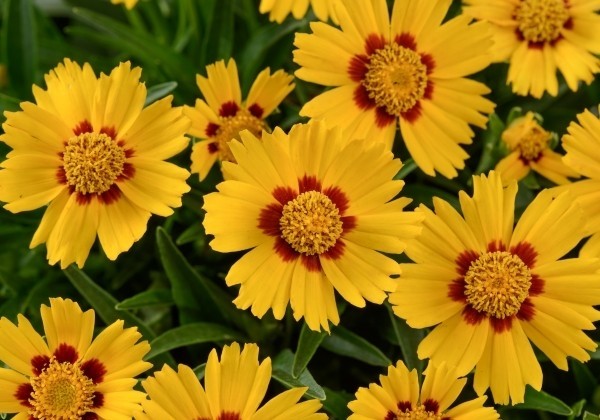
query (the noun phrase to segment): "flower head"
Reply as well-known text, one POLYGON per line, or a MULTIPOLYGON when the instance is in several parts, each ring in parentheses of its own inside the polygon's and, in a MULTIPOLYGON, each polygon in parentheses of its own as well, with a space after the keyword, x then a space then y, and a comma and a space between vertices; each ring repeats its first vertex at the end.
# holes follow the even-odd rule
POLYGON ((490 387, 495 401, 502 404, 523 402, 526 383, 539 390, 542 383, 542 371, 531 346, 530 340, 559 368, 568 370, 567 355, 582 361, 590 360, 588 352, 598 346, 582 331, 595 329, 592 322, 600 320, 600 312, 592 307, 600 303, 600 263, 598 259, 574 258, 559 260, 576 246, 584 235, 585 219, 582 212, 567 193, 554 198, 549 190, 542 191, 527 208, 513 229, 514 209, 517 186, 514 182, 504 189, 497 173, 491 172, 489 176, 475 176, 473 198, 461 191, 460 198, 463 217, 448 203, 439 199, 434 200, 435 213, 423 206, 419 209, 426 214, 423 232, 407 249, 407 254, 415 263, 402 265, 402 275, 396 291, 389 297, 396 313, 416 329, 438 325, 419 345, 418 355, 437 365, 444 361, 457 368, 458 375, 468 374, 475 366, 474 387, 479 396, 490 387))
POLYGON ((382 144, 363 141, 349 142, 343 138, 339 129, 329 129, 321 122, 317 122, 294 126, 288 135, 277 128, 273 134, 263 133, 262 142, 248 131, 242 132, 241 139, 229 143, 237 164, 225 162, 223 167, 227 180, 217 186, 219 191, 205 196, 206 215, 204 221, 206 232, 215 236, 210 245, 220 253, 252 249, 233 265, 226 277, 227 285, 241 285, 238 296, 234 302, 243 310, 251 306, 253 315, 261 317, 271 308, 276 318, 281 320, 289 303, 296 319, 303 318, 312 330, 329 329, 328 322, 340 322, 334 295, 335 288, 346 301, 363 308, 366 300, 380 304, 386 299, 386 291, 394 290, 397 282, 389 276, 399 274, 397 263, 379 252, 400 253, 405 249, 405 241, 419 234, 421 215, 401 211, 411 200, 404 198, 394 199, 404 182, 392 180, 402 165, 382 144))
POLYGON ((25 102, 21 104, 22 111, 5 113, 4 133, 0 139, 13 149, 0 165, 0 200, 7 203, 4 207, 13 213, 49 205, 29 246, 34 247, 45 242, 50 265, 60 261, 62 269, 74 261, 82 267, 97 236, 107 257, 114 259, 143 236, 151 213, 167 216, 173 213, 172 207, 180 207, 182 194, 190 190, 185 181, 189 175, 187 171, 164 161, 184 149, 189 144, 184 134, 189 125, 180 108, 171 108, 171 96, 144 108, 147 88, 139 82, 141 68, 131 68, 129 63, 122 63, 108 75, 102 74, 98 79, 89 65, 80 66, 66 59, 46 76, 47 91, 35 86, 33 90, 36 103, 25 102))
POLYGON ((185 112, 193 122, 188 133, 202 140, 193 145, 191 171, 199 174, 200 180, 204 179, 216 161, 233 161, 233 156, 227 143, 233 139, 239 139, 239 132, 247 130, 259 137, 261 132, 268 128, 264 120, 294 88, 291 76, 280 70, 271 75, 269 69, 265 69, 259 74, 251 87, 246 100, 242 101, 236 62, 231 58, 227 64, 222 60, 207 66, 207 77, 197 76, 197 85, 206 100, 197 99, 195 107, 185 107, 185 112))
POLYGON ((522 95, 531 95, 539 99, 546 91, 553 96, 557 96, 558 88, 557 70, 562 74, 569 88, 575 92, 581 80, 589 84, 600 69, 599 60, 593 55, 600 53, 600 32, 591 29, 600 25, 600 16, 596 13, 600 8, 600 4, 583 0, 501 0, 491 3, 487 0, 464 0, 463 13, 476 19, 489 22, 493 25, 493 30, 495 41, 492 51, 495 61, 510 61, 507 83, 512 83, 513 92, 522 95))
POLYGON ((259 8, 260 13, 265 13, 270 12, 269 17, 269 21, 275 21, 281 24, 287 16, 291 13, 295 19, 302 19, 306 14, 309 6, 309 2, 314 13, 318 19, 325 22, 330 18, 334 23, 338 23, 335 12, 335 5, 341 0, 309 0, 282 0, 261 0, 259 8))
POLYGON ((241 352, 239 343, 233 343, 229 346, 224 346, 220 361, 215 349, 211 350, 205 371, 204 388, 200 383, 192 369, 184 365, 179 365, 177 372, 166 365, 152 377, 141 382, 150 399, 142 403, 145 413, 136 414, 136 420, 161 420, 169 418, 177 420, 268 420, 272 419, 323 420, 328 417, 324 414, 316 413, 321 407, 321 403, 317 400, 298 402, 308 388, 293 388, 278 395, 259 408, 265 396, 271 376, 271 359, 267 358, 259 364, 258 357, 259 349, 256 344, 246 344, 241 352))
POLYGON ((423 384, 420 388, 416 369, 409 371, 402 361, 398 361, 396 366, 389 366, 387 375, 380 375, 379 384, 371 383, 368 388, 361 388, 355 393, 356 399, 347 405, 353 413, 348 420, 399 420, 403 419, 418 420, 466 419, 489 420, 499 419, 499 415, 493 408, 482 406, 487 397, 483 396, 460 404, 448 409, 460 394, 466 383, 467 378, 459 378, 455 370, 443 364, 436 368, 430 364, 426 370, 423 384))
POLYGON ((56 298, 50 300, 50 308, 42 304, 41 313, 45 335, 45 339, 36 332, 26 318, 19 314, 17 326, 5 318, 0 319, 0 360, 10 368, 0 368, 1 412, 19 413, 18 418, 40 419, 110 419, 133 416, 134 411, 140 411, 145 395, 141 392, 132 390, 136 383, 135 377, 149 368, 152 364, 142 361, 143 356, 151 349, 146 341, 137 343, 141 337, 136 328, 123 329, 123 321, 117 321, 110 325, 93 340, 94 320, 94 310, 82 311, 78 304, 68 299, 56 298))
POLYGON ((311 24, 312 34, 296 34, 294 59, 301 67, 295 74, 302 79, 334 88, 314 98, 302 108, 301 115, 326 119, 331 126, 337 125, 346 130, 349 138, 365 138, 391 145, 395 136, 397 121, 404 141, 411 155, 420 168, 431 176, 436 171, 447 177, 455 177, 468 155, 459 145, 471 142, 474 133, 468 124, 484 127, 494 104, 481 96, 489 92, 487 86, 464 77, 486 68, 491 63, 487 51, 491 44, 487 24, 470 24, 470 18, 460 16, 442 23, 452 0, 421 1, 417 0, 396 0, 390 17, 385 0, 347 0, 337 9, 341 30, 320 22, 311 24))
POLYGON ((562 162, 562 156, 550 149, 550 142, 554 134, 547 131, 540 125, 533 112, 528 112, 525 116, 516 118, 502 134, 502 140, 508 149, 510 153, 498 163, 495 169, 500 175, 505 186, 513 180, 520 181, 532 170, 557 184, 564 184, 569 183, 568 177, 576 178, 580 176, 562 162))

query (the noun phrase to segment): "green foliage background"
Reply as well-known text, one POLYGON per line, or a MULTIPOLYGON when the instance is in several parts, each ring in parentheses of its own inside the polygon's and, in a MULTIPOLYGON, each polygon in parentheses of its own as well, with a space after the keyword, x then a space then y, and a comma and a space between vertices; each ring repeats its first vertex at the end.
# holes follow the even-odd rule
MULTIPOLYGON (((201 184, 194 174, 189 180, 193 190, 184 196, 183 206, 167 219, 152 216, 145 237, 114 262, 108 260, 98 245, 94 247, 83 272, 72 266, 63 271, 46 263, 44 245, 31 250, 27 247, 45 209, 14 215, 0 208, 0 315, 13 320, 21 312, 40 327, 39 307, 53 296, 69 297, 96 311, 101 324, 124 318, 129 325, 137 325, 153 348, 148 357, 158 370, 164 363, 187 363, 201 376, 209 350, 233 340, 259 343, 262 357, 270 356, 274 362, 272 393, 293 386, 309 386, 308 396, 323 400, 324 409, 332 418, 343 419, 349 414, 346 405, 358 388, 377 381, 388 365, 402 358, 409 367, 422 370, 425 364, 416 357, 416 347, 426 331, 410 329, 404 321, 394 316, 388 305, 369 305, 363 310, 340 303, 341 323, 329 334, 312 332, 289 315, 280 323, 267 314, 261 321, 231 304, 236 292, 227 288, 222 278, 239 254, 220 254, 211 250, 201 224, 203 195, 214 190, 221 177, 218 168, 201 184)), ((66 57, 81 63, 89 62, 96 72, 108 72, 121 61, 129 60, 143 68, 143 79, 149 88, 148 103, 173 92, 176 105, 192 104, 200 94, 195 82, 196 73, 205 74, 205 64, 234 56, 239 67, 243 93, 248 89, 258 72, 267 66, 292 73, 296 68, 292 58, 294 32, 308 32, 311 15, 298 21, 288 18, 283 24, 269 23, 267 16, 258 14, 258 0, 143 0, 131 11, 103 0, 66 0, 56 11, 45 10, 31 0, 0 0, 0 64, 5 64, 9 83, 0 87, 0 111, 18 109, 21 101, 32 100, 31 84, 44 86, 43 75, 66 57)), ((546 128, 562 135, 577 113, 600 102, 599 80, 573 94, 563 85, 558 96, 537 100, 515 96, 505 84, 507 65, 497 63, 476 76, 493 90, 489 98, 498 105, 486 131, 478 130, 473 145, 469 146, 467 168, 454 180, 426 176, 418 170, 397 141, 395 152, 406 164, 398 176, 408 182, 402 194, 414 199, 413 205, 430 204, 432 196, 440 196, 456 206, 458 190, 471 191, 471 175, 492 168, 503 153, 498 143, 500 133, 516 107, 543 114, 546 128)), ((600 352, 596 352, 588 365, 572 362, 568 373, 560 371, 540 355, 544 373, 544 393, 528 389, 525 404, 498 408, 504 419, 600 418, 593 414, 600 412, 600 352)), ((303 103, 322 91, 321 87, 296 80, 296 87, 269 122, 286 130, 302 120, 297 114, 303 103)), ((522 210, 548 182, 532 176, 520 183, 517 207, 522 210)), ((189 168, 189 150, 174 159, 179 165, 189 168)), ((461 399, 475 396, 467 385, 461 399)), ((459 2, 454 3, 450 16, 459 12, 459 2)), ((0 142, 0 158, 9 150, 0 142)))

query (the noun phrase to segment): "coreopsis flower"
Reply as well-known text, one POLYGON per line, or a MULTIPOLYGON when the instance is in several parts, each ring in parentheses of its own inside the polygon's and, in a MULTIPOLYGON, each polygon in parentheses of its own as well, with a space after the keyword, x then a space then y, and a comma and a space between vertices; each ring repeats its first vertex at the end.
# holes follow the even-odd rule
POLYGON ((287 16, 291 13, 295 19, 302 19, 306 14, 310 5, 315 15, 318 19, 325 22, 330 19, 337 24, 337 20, 335 12, 335 4, 341 0, 261 0, 259 11, 263 14, 269 12, 269 20, 279 23, 283 22, 287 16))
POLYGON ((136 420, 161 420, 165 419, 182 420, 268 420, 283 419, 306 420, 324 420, 328 416, 317 412, 322 406, 318 400, 299 401, 308 388, 294 388, 277 395, 259 408, 265 396, 271 377, 271 361, 269 357, 258 363, 259 349, 256 344, 245 344, 241 352, 239 344, 234 342, 229 346, 224 346, 220 361, 216 350, 211 350, 205 370, 204 388, 200 383, 192 369, 185 365, 179 365, 177 371, 166 365, 161 370, 141 383, 151 400, 143 401, 144 413, 135 414, 136 420))
POLYGON ((450 420, 492 420, 500 418, 498 414, 493 408, 483 406, 487 396, 482 396, 462 403, 449 409, 460 394, 468 379, 459 377, 454 369, 443 364, 436 368, 430 364, 424 373, 425 377, 421 388, 416 369, 409 371, 402 361, 398 361, 396 366, 389 366, 387 375, 380 375, 379 384, 371 383, 368 388, 361 387, 355 394, 356 398, 347 405, 353 413, 347 420, 393 420, 397 419, 450 420))
POLYGON ((197 75, 197 84, 205 100, 197 99, 195 107, 184 106, 184 112, 193 121, 188 133, 202 140, 193 145, 191 172, 199 174, 200 180, 204 179, 216 161, 231 161, 233 156, 227 144, 231 139, 239 139, 239 133, 245 129, 257 136, 268 127, 265 120, 294 88, 293 77, 280 69, 271 76, 269 68, 263 70, 256 78, 248 93, 246 100, 242 101, 241 92, 236 62, 231 58, 227 64, 222 60, 206 66, 207 77, 197 75))
POLYGON ((509 154, 498 163, 495 169, 500 175, 505 185, 514 180, 518 181, 524 178, 533 170, 556 184, 565 184, 570 182, 568 177, 576 178, 580 176, 562 162, 562 156, 551 149, 550 144, 554 134, 547 131, 540 125, 533 112, 527 112, 525 116, 515 119, 501 135, 501 139, 509 150, 509 154))
POLYGON ((600 194, 600 155, 596 152, 600 146, 600 140, 597 135, 600 131, 600 119, 587 110, 577 116, 577 122, 572 122, 567 129, 568 133, 563 136, 562 140, 566 155, 562 158, 565 164, 579 174, 587 178, 564 186, 552 188, 557 194, 568 190, 582 208, 586 216, 587 224, 587 234, 592 236, 581 249, 580 256, 591 257, 600 257, 600 202, 598 198, 600 194))
POLYGON ((125 7, 130 10, 133 9, 138 2, 140 0, 111 0, 111 3, 114 4, 125 4, 125 7))
POLYGON ((470 18, 459 16, 442 23, 452 0, 397 0, 389 17, 386 0, 346 0, 337 9, 341 30, 320 22, 311 23, 312 34, 296 34, 294 60, 302 67, 294 73, 301 79, 334 88, 319 95, 304 105, 299 114, 306 116, 326 119, 331 126, 337 125, 346 130, 349 138, 364 138, 392 145, 398 123, 405 144, 414 160, 425 173, 432 175, 436 171, 447 177, 455 177, 468 155, 459 145, 471 143, 474 134, 469 124, 484 127, 495 104, 481 96, 490 92, 485 85, 464 77, 484 69, 491 63, 488 53, 492 41, 486 23, 470 24, 470 18))
POLYGON ((464 0, 463 14, 492 23, 495 42, 492 51, 494 61, 510 61, 507 82, 512 84, 512 91, 520 95, 530 95, 539 99, 546 91, 553 96, 557 96, 558 88, 557 70, 561 73, 570 90, 576 91, 580 80, 590 84, 594 79, 594 74, 600 70, 599 61, 594 55, 600 53, 600 33, 594 29, 600 25, 600 16, 596 13, 600 8, 600 3, 584 0, 499 0, 492 3, 487 0, 464 0))
POLYGON ((592 307, 600 303, 600 260, 587 258, 559 259, 573 249, 584 236, 585 220, 583 213, 567 192, 553 199, 550 189, 540 192, 525 211, 513 229, 514 208, 517 185, 515 181, 504 189, 497 173, 491 172, 489 176, 474 176, 474 197, 459 193, 463 217, 449 203, 436 198, 433 212, 422 205, 420 209, 426 216, 422 234, 410 244, 406 253, 414 263, 401 265, 402 275, 396 291, 390 297, 395 313, 415 328, 436 326, 418 346, 418 356, 438 365, 443 362, 456 367, 459 375, 468 374, 475 366, 474 389, 480 396, 490 387, 496 403, 523 402, 526 383, 539 390, 542 384, 542 371, 532 348, 531 342, 560 369, 568 370, 567 357, 571 356, 582 362, 590 359, 589 351, 596 349, 597 344, 582 331, 595 329, 592 322, 600 320, 600 312, 592 307))
POLYGON ((329 321, 338 325, 339 318, 334 295, 334 290, 354 306, 365 307, 365 300, 380 304, 386 299, 386 292, 395 290, 396 281, 389 276, 399 274, 398 263, 379 252, 400 253, 405 249, 405 241, 419 234, 422 215, 401 210, 412 200, 405 198, 392 199, 401 191, 404 182, 392 179, 402 165, 381 143, 358 140, 350 142, 343 137, 339 128, 329 129, 320 121, 311 123, 295 125, 287 135, 279 128, 271 134, 263 132, 262 141, 247 131, 242 132, 240 141, 235 140, 229 144, 237 163, 225 162, 223 167, 227 180, 217 186, 218 191, 204 196, 206 215, 203 223, 207 233, 215 236, 210 245, 220 253, 251 249, 233 265, 225 279, 228 285, 241 285, 235 304, 242 309, 251 308, 253 314, 260 318, 271 308, 276 319, 282 319, 289 302, 296 320, 303 318, 312 330, 329 329, 329 321))
POLYGON ((5 112, 6 120, 0 140, 12 148, 0 168, 0 201, 8 203, 3 207, 14 213, 39 208, 49 204, 31 242, 30 248, 46 242, 49 264, 60 261, 62 269, 73 262, 82 267, 97 236, 106 255, 113 260, 122 252, 128 250, 144 233, 151 213, 166 216, 173 213, 172 208, 181 206, 181 195, 190 190, 185 180, 190 176, 187 171, 164 161, 183 150, 188 144, 185 132, 190 124, 180 108, 171 108, 172 96, 162 99, 145 108, 146 88, 139 80, 142 70, 138 67, 131 69, 130 62, 122 63, 108 75, 102 74, 98 79, 87 62, 83 67, 67 59, 46 75, 47 91, 34 85, 33 92, 36 103, 21 102, 21 111, 5 112))
POLYGON ((0 412, 19 413, 13 418, 18 420, 33 419, 104 419, 131 418, 136 411, 141 411, 141 404, 146 394, 132 389, 137 383, 135 377, 152 366, 141 359, 151 349, 147 341, 137 342, 141 337, 136 328, 123 328, 123 321, 117 321, 107 327, 93 340, 94 322, 94 310, 83 312, 78 304, 68 299, 55 298, 50 300, 50 307, 42 304, 41 311, 45 339, 36 332, 29 321, 19 314, 17 326, 5 318, 0 319, 0 358, 9 368, 0 368, 0 412))

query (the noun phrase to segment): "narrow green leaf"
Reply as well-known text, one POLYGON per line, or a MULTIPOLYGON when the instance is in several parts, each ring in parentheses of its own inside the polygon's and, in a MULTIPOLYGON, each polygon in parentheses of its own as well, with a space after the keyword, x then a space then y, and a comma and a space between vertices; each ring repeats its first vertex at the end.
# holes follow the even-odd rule
POLYGON ((322 347, 336 354, 353 358, 371 365, 385 367, 391 365, 392 363, 383 352, 363 338, 351 331, 342 327, 337 327, 332 332, 330 336, 326 336, 322 343, 322 347))
POLYGON ((317 383, 307 369, 297 378, 292 375, 292 370, 294 358, 294 354, 290 349, 285 349, 274 358, 273 365, 273 369, 272 374, 273 378, 287 388, 302 387, 308 387, 306 394, 311 397, 316 399, 323 400, 326 398, 325 392, 321 386, 317 383))
POLYGON ((167 289, 154 289, 150 290, 147 290, 136 295, 130 298, 128 298, 119 303, 114 307, 118 310, 130 310, 144 308, 151 306, 164 306, 171 305, 174 303, 171 291, 167 289))
POLYGON ((483 147, 481 156, 477 168, 474 173, 479 174, 483 173, 494 167, 499 158, 500 158, 498 148, 502 133, 504 130, 505 126, 501 119, 494 113, 489 116, 489 119, 487 129, 483 134, 483 147))
POLYGON ((234 21, 233 0, 220 0, 217 6, 214 7, 213 14, 210 20, 208 31, 205 35, 202 48, 205 53, 205 58, 208 63, 221 59, 229 59, 232 55, 233 49, 234 21))
POLYGON ((399 172, 398 172, 394 178, 394 179, 399 180, 401 180, 405 178, 411 173, 419 167, 417 165, 412 158, 409 158, 403 162, 403 165, 399 172))
POLYGON ((587 365, 575 360, 570 360, 571 372, 572 370, 579 392, 579 396, 586 398, 590 398, 598 385, 598 381, 587 365))
POLYGON ((582 399, 576 403, 572 406, 572 413, 568 418, 568 420, 574 420, 580 416, 582 411, 585 406, 586 402, 586 399, 582 399))
POLYGON ((314 355, 317 349, 327 334, 324 332, 317 332, 310 330, 306 323, 304 323, 301 330, 293 364, 292 374, 296 379, 306 368, 306 367, 314 355))
POLYGON ((591 413, 587 411, 585 411, 582 417, 582 420, 600 420, 600 416, 596 414, 591 413))
POLYGON ((172 81, 168 82, 162 83, 149 87, 147 91, 147 95, 145 105, 146 106, 166 96, 174 90, 175 90, 177 86, 177 82, 172 81))
POLYGON ((393 312, 392 307, 386 304, 391 322, 395 337, 399 345, 402 350, 404 363, 409 370, 416 368, 419 373, 423 371, 425 363, 425 361, 418 358, 417 353, 417 349, 419 344, 425 335, 425 330, 421 329, 413 329, 407 325, 406 321, 396 316, 393 312))
POLYGON ((170 330, 159 336, 151 342, 151 350, 147 357, 149 359, 173 349, 190 345, 213 342, 234 341, 246 341, 245 337, 237 332, 221 325, 209 323, 191 323, 170 330))
POLYGON ((330 420, 344 420, 348 418, 350 414, 350 410, 348 409, 347 404, 355 398, 351 394, 341 391, 335 391, 328 388, 324 387, 326 398, 323 402, 323 409, 331 414, 330 420))
POLYGON ((205 238, 205 232, 203 227, 201 223, 194 223, 183 232, 176 240, 176 245, 183 245, 187 243, 195 241, 201 238, 205 238))
POLYGON ((518 409, 527 409, 540 410, 564 416, 568 416, 572 414, 572 409, 562 401, 555 397, 543 391, 537 391, 529 386, 527 386, 525 394, 525 402, 523 403, 514 405, 513 408, 518 409))
POLYGON ((127 312, 121 312, 114 308, 119 303, 115 298, 89 278, 86 273, 81 270, 74 265, 69 265, 63 272, 72 284, 93 308, 100 318, 108 325, 120 319, 124 320, 129 326, 137 326, 139 330, 146 339, 150 340, 155 337, 154 332, 149 328, 137 317, 127 312))
POLYGON ((30 97, 32 86, 35 81, 35 75, 38 63, 37 28, 32 0, 4 0, 1 40, 2 44, 0 49, 4 54, 3 59, 7 66, 8 77, 10 84, 21 98, 30 97))
POLYGON ((202 363, 204 364, 199 365, 193 369, 194 373, 195 373, 197 378, 201 381, 205 374, 206 363, 202 363))

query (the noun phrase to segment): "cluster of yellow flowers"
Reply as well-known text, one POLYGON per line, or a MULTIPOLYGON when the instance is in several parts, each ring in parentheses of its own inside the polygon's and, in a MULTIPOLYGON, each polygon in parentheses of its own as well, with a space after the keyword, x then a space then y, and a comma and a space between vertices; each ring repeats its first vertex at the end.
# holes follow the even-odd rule
MULTIPOLYGON (((434 327, 419 346, 418 357, 431 359, 421 389, 416 375, 399 362, 376 384, 360 389, 350 407, 353 419, 495 419, 499 414, 483 405, 488 388, 497 404, 522 403, 527 385, 541 390, 543 376, 532 343, 558 367, 567 370, 567 356, 586 362, 598 345, 585 334, 600 316, 600 223, 600 119, 586 110, 562 138, 566 157, 550 150, 552 134, 544 130, 532 112, 514 120, 501 136, 509 153, 490 174, 473 176, 473 195, 459 192, 460 213, 446 201, 435 198, 433 210, 422 205, 412 212, 404 210, 411 200, 398 196, 405 182, 395 178, 403 165, 390 151, 398 131, 415 164, 426 174, 455 178, 469 156, 461 146, 472 142, 474 126, 484 128, 495 105, 483 96, 491 92, 484 83, 467 78, 496 61, 510 61, 508 80, 516 94, 537 97, 558 92, 557 70, 572 91, 582 82, 590 83, 600 68, 595 53, 600 53, 600 1, 580 0, 466 0, 462 14, 445 21, 452 0, 395 0, 391 12, 385 0, 310 1, 317 17, 339 23, 313 22, 310 33, 296 34, 294 55, 299 79, 331 87, 302 106, 300 113, 312 121, 294 126, 287 134, 279 127, 271 131, 265 120, 294 88, 293 77, 281 71, 262 70, 243 101, 235 61, 211 63, 196 81, 203 96, 194 106, 172 107, 170 96, 145 107, 146 89, 140 81, 141 70, 123 62, 108 75, 97 76, 88 64, 80 66, 67 58, 46 76, 46 90, 34 86, 35 103, 24 102, 19 112, 7 112, 1 140, 13 149, 0 165, 0 199, 12 213, 48 206, 30 246, 46 243, 49 264, 83 266, 97 237, 106 255, 113 260, 144 235, 150 215, 170 216, 189 190, 187 170, 165 161, 188 147, 188 134, 199 140, 193 145, 191 170, 203 180, 218 160, 224 179, 204 200, 206 233, 215 236, 210 245, 218 252, 249 251, 232 266, 225 279, 228 286, 240 285, 235 304, 260 318, 270 310, 280 320, 288 307, 313 330, 327 330, 340 322, 335 293, 357 308, 389 301, 397 315, 414 328, 434 327), (514 225, 517 184, 532 169, 560 186, 540 192, 514 225), (472 369, 477 399, 449 408, 461 392, 472 369), (413 262, 400 264, 389 255, 404 253, 413 262), (570 253, 589 235, 578 257, 570 253)), ((319 401, 298 402, 305 389, 288 390, 259 408, 270 378, 270 360, 258 363, 258 346, 233 344, 208 359, 204 389, 191 369, 181 365, 177 371, 166 367, 141 383, 147 394, 133 390, 135 376, 150 368, 142 359, 150 348, 135 331, 115 322, 92 342, 93 314, 59 298, 42 309, 46 341, 20 316, 18 326, 3 318, 0 322, 0 360, 12 368, 0 371, 0 411, 22 413, 14 418, 122 418, 243 420, 248 419, 319 419, 319 401)), ((277 21, 305 14, 309 1, 261 1, 260 11, 277 21)))

